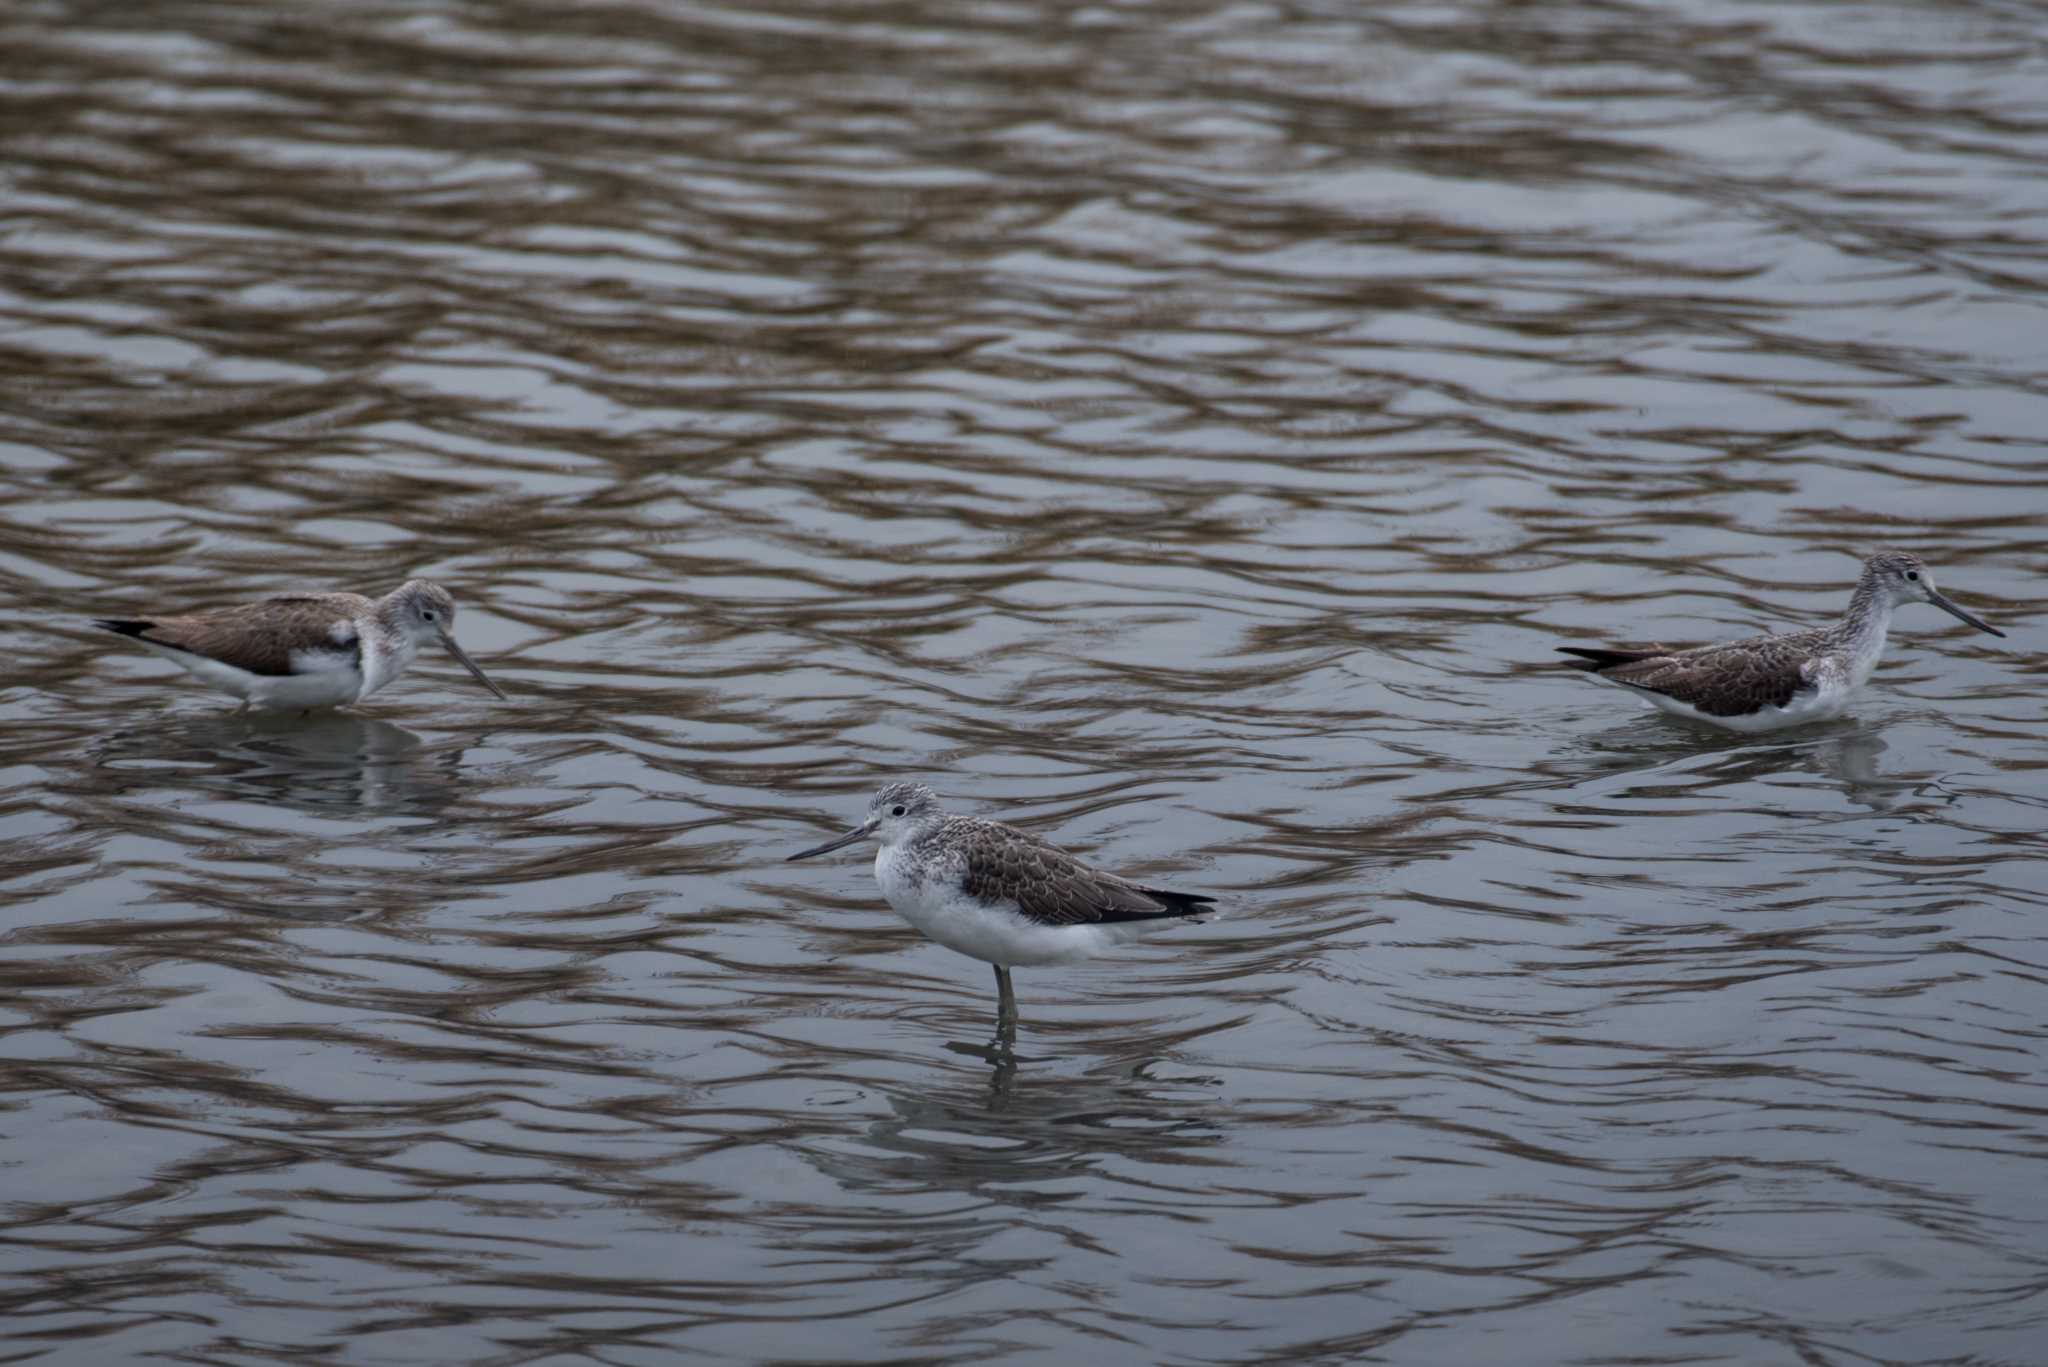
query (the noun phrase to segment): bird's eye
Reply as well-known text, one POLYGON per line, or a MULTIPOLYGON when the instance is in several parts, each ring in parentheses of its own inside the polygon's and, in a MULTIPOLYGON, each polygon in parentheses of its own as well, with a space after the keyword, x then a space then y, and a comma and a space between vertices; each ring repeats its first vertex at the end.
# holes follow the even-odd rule
POLYGON ((1904 576, 1906 580, 1916 582, 1920 579, 1920 573, 1916 570, 1909 569, 1904 572, 1904 576))
POLYGON ((906 814, 906 807, 900 804, 893 807, 891 811, 891 816, 901 817, 906 814))

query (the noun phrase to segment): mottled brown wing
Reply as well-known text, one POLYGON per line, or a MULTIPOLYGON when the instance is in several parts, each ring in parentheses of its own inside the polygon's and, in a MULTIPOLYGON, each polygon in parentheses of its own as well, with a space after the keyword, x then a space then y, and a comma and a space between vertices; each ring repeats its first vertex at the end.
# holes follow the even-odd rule
POLYGON ((1692 706, 1704 715, 1719 717, 1749 716, 1767 705, 1785 707, 1800 692, 1813 686, 1803 667, 1812 656, 1791 638, 1763 638, 1634 660, 1596 669, 1600 677, 1657 693, 1692 706))
POLYGON ((1148 888, 1090 868, 1055 847, 1027 833, 993 823, 978 822, 964 845, 963 891, 979 900, 1014 903, 1029 920, 1053 926, 1130 921, 1197 914, 1215 898, 1148 888))
POLYGON ((178 650, 210 658, 257 675, 286 676, 293 673, 293 656, 307 653, 352 654, 361 650, 351 627, 346 640, 337 640, 336 629, 370 606, 368 600, 340 594, 302 597, 280 597, 210 612, 144 619, 106 619, 95 623, 105 629, 178 650))

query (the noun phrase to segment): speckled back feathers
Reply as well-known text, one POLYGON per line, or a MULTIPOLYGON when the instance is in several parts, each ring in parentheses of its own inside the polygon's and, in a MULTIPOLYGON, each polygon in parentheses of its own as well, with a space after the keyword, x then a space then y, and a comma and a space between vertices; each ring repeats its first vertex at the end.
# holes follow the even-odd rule
POLYGON ((935 875, 956 877, 963 892, 981 902, 1012 905, 1027 919, 1045 926, 1100 924, 1197 915, 1215 898, 1153 888, 1089 867, 1053 845, 1017 828, 978 818, 946 817, 908 843, 906 854, 931 868, 935 875))

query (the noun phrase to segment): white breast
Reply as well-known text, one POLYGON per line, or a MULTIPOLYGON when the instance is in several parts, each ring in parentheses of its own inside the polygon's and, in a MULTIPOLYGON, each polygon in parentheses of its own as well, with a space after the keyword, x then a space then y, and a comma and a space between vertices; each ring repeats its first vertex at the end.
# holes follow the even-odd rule
POLYGON ((1872 629, 1856 640, 1853 653, 1848 656, 1846 662, 1847 675, 1846 689, 1851 691, 1865 685, 1881 658, 1887 642, 1889 615, 1876 623, 1872 629))
POLYGON ((356 700, 365 698, 395 679, 408 667, 417 652, 417 645, 405 634, 389 635, 373 628, 361 633, 362 681, 356 700))

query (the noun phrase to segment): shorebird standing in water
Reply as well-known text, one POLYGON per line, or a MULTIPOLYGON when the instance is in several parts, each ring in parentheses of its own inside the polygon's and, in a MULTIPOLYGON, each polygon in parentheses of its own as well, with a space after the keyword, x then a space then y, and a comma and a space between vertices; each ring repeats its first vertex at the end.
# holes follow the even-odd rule
POLYGON ((401 675, 422 644, 438 639, 479 682, 502 700, 505 696, 457 644, 451 633, 457 607, 448 592, 430 581, 412 580, 378 600, 346 592, 275 597, 235 607, 183 615, 97 620, 94 625, 133 639, 215 687, 243 699, 244 705, 267 709, 310 709, 358 702, 401 675))
POLYGON ((1151 888, 1089 867, 1034 835, 998 822, 945 814, 930 787, 899 781, 883 787, 870 802, 865 819, 849 833, 787 858, 792 861, 832 851, 872 835, 882 842, 874 863, 877 882, 891 906, 928 937, 949 949, 993 964, 999 995, 999 1033, 1014 1034, 1017 1009, 1009 968, 1078 961, 1113 947, 1147 922, 1200 915, 1215 898, 1151 888))
POLYGON ((2001 637, 2005 635, 1938 592, 1924 563, 1914 554, 1882 550, 1868 558, 1843 620, 1829 627, 1680 650, 1558 648, 1580 659, 1569 662, 1601 679, 1625 687, 1668 713, 1741 732, 1763 732, 1834 717, 1843 710, 1851 694, 1865 683, 1882 655, 1893 609, 1910 602, 1929 602, 1981 631, 2001 637))

